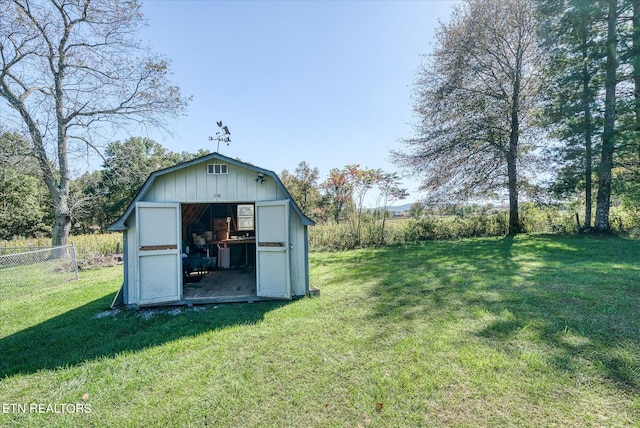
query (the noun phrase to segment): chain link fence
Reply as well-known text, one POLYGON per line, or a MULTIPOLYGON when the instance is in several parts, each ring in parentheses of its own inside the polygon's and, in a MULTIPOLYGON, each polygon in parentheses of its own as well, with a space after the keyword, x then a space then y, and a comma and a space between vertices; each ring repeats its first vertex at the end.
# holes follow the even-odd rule
POLYGON ((0 247, 0 298, 8 298, 13 292, 28 286, 48 287, 73 280, 78 279, 78 269, 74 244, 64 246, 52 247, 0 247))

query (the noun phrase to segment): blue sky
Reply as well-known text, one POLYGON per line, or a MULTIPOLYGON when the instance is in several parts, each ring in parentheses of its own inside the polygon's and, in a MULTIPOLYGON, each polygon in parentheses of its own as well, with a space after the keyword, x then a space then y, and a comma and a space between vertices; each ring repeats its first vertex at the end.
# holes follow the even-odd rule
MULTIPOLYGON (((216 149, 215 143, 207 140, 218 131, 216 121, 221 120, 231 130, 231 145, 220 145, 221 153, 280 173, 284 168, 292 172, 302 160, 319 169, 322 181, 331 169, 356 163, 369 168, 380 168, 390 173, 398 169, 389 160, 389 150, 400 148, 399 138, 411 136, 414 118, 411 106, 411 89, 423 56, 431 50, 438 21, 446 21, 455 2, 442 0, 408 1, 176 1, 164 0, 144 0, 142 9, 149 25, 141 35, 154 49, 172 60, 173 80, 185 94, 193 96, 187 116, 168 123, 173 135, 155 134, 148 135, 170 150, 194 152, 200 148, 216 149)), ((405 202, 419 200, 416 179, 405 179, 405 184, 412 196, 405 202)))

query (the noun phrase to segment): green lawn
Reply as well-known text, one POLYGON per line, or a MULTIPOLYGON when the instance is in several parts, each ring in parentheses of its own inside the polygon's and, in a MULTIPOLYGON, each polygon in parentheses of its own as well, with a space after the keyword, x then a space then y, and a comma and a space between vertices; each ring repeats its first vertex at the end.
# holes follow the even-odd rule
POLYGON ((284 302, 206 306, 192 308, 112 312, 106 311, 121 281, 121 267, 81 272, 81 280, 54 286, 28 288, 30 292, 0 302, 0 426, 196 426, 577 426, 640 426, 640 241, 615 238, 545 236, 519 236, 422 243, 411 246, 311 254, 311 285, 321 288, 321 297, 284 302), (29 413, 29 404, 71 404, 90 406, 91 413, 29 413), (28 405, 25 414, 11 406, 20 403, 28 405))

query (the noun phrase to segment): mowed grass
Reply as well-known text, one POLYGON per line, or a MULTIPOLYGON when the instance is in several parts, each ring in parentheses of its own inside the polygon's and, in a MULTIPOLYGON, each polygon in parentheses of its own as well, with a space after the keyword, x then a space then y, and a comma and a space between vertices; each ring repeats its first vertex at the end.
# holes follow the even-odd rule
POLYGON ((638 426, 640 414, 640 241, 617 238, 521 236, 440 242, 355 251, 311 254, 311 285, 321 288, 321 296, 294 301, 114 312, 106 311, 121 281, 121 267, 82 272, 80 280, 40 289, 0 302, 0 403, 89 403, 92 413, 74 414, 0 412, 1 426, 302 426, 638 426))

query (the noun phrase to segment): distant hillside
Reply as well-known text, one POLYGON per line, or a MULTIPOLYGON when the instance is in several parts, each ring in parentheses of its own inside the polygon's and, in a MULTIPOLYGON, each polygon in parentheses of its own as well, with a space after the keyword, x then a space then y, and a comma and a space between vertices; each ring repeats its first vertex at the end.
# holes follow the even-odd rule
POLYGON ((391 212, 400 212, 409 210, 411 206, 414 203, 409 203, 405 204, 396 206, 391 206, 387 207, 387 210, 391 212))
MULTIPOLYGON (((395 206, 391 206, 387 207, 387 211, 392 212, 401 212, 409 210, 413 202, 401 205, 395 206)), ((372 211, 376 209, 377 208, 367 207, 369 208, 365 208, 365 210, 372 211)))

